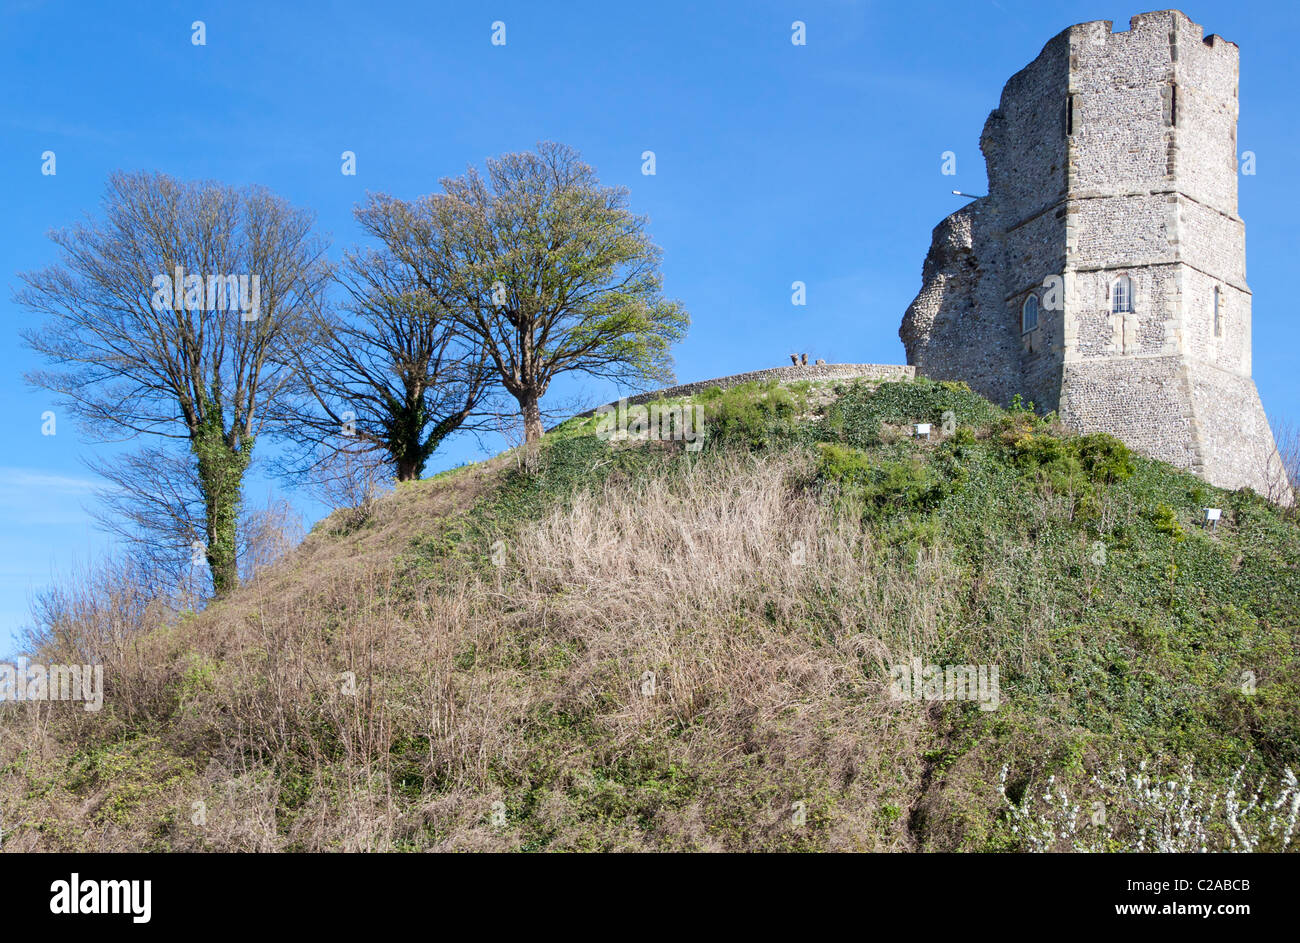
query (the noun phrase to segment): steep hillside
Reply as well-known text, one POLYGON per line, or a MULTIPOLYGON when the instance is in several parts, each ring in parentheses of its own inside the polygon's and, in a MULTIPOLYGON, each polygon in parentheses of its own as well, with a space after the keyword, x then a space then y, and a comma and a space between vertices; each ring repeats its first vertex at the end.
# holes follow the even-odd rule
POLYGON ((919 382, 748 388, 701 393, 708 436, 697 453, 676 442, 610 442, 594 435, 597 419, 573 420, 551 433, 530 472, 512 454, 399 488, 367 512, 340 512, 316 527, 296 553, 227 602, 137 636, 102 654, 109 696, 98 714, 60 703, 0 710, 0 801, 7 849, 984 850, 1295 847, 1300 731, 1300 526, 1248 492, 1223 493, 1100 436, 1076 438, 1027 411, 1002 412, 958 385, 919 382), (891 666, 967 666, 990 683, 983 699, 941 698, 922 682, 900 699, 891 666), (1216 530, 1200 526, 1205 505, 1224 509, 1216 530), (912 438, 913 422, 934 423, 932 439, 912 438))

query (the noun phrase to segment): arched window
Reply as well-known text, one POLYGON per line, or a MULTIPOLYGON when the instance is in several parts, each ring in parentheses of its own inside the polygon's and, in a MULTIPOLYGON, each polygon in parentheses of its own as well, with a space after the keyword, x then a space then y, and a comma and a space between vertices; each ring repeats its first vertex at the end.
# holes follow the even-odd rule
POLYGON ((1112 286, 1111 295, 1112 313, 1127 313, 1133 311, 1133 288, 1131 279, 1125 274, 1114 281, 1112 286))
POLYGON ((1031 293, 1026 299, 1022 307, 1022 333, 1026 333, 1037 328, 1038 324, 1039 306, 1039 302, 1037 296, 1031 293))
POLYGON ((1220 287, 1216 286, 1213 293, 1214 336, 1218 337, 1222 337, 1222 316, 1221 293, 1220 287))

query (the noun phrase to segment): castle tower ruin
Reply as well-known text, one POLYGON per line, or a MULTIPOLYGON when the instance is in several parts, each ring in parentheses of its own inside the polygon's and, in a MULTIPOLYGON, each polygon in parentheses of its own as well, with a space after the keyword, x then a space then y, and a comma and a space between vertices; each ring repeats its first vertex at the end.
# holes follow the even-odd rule
POLYGON ((1245 231, 1237 206, 1238 49, 1174 10, 1133 16, 1128 32, 1113 32, 1109 20, 1074 25, 1049 41, 1036 59, 1009 80, 981 138, 990 190, 937 225, 923 269, 923 285, 899 329, 911 364, 929 378, 962 380, 993 401, 1006 405, 1017 392, 1082 432, 1110 432, 1139 452, 1194 472, 1217 485, 1279 496, 1280 462, 1251 373, 1251 293, 1245 275, 1245 231))

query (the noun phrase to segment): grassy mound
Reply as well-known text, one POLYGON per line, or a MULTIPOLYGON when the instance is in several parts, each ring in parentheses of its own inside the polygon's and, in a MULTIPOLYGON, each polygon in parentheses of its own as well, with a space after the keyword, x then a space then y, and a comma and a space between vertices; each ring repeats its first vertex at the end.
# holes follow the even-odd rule
MULTIPOLYGON (((1290 771, 1300 766, 1300 526, 1248 492, 1226 493, 1100 436, 1070 437, 1051 420, 995 408, 959 384, 754 385, 699 395, 708 438, 697 453, 672 442, 608 442, 587 418, 556 429, 529 470, 508 456, 398 489, 367 517, 324 521, 294 555, 229 601, 95 649, 109 684, 103 712, 57 703, 0 710, 0 796, 9 847, 50 849, 987 850, 1292 847, 1300 795, 1290 771), (944 681, 966 668, 997 685, 981 700, 944 681), (1198 524, 1205 505, 1224 508, 1216 531, 1198 524), (915 422, 932 423, 930 439, 912 436, 915 422), (900 671, 923 673, 900 689, 900 671)), ((82 649, 39 653, 53 663, 88 654, 82 649)))

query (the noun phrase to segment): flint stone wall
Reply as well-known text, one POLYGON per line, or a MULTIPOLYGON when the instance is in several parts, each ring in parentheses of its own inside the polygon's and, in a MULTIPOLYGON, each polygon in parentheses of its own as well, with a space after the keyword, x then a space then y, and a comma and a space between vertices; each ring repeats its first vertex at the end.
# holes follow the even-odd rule
POLYGON ((1238 49, 1174 9, 1132 17, 1128 31, 1114 32, 1109 20, 1074 25, 1049 41, 1037 58, 1009 80, 979 142, 988 167, 989 194, 956 211, 936 226, 923 267, 923 284, 899 327, 909 363, 924 377, 965 381, 978 392, 1005 406, 1017 392, 1083 432, 1108 431, 1144 454, 1195 472, 1223 488, 1251 487, 1264 494, 1276 488, 1265 469, 1278 467, 1277 451, 1250 372, 1251 294, 1246 282, 1244 222, 1237 216, 1238 49), (1132 311, 1114 311, 1112 289, 1122 276, 1132 282, 1132 311), (1022 325, 1022 310, 1031 293, 1041 301, 1037 325, 1022 325), (1064 289, 1061 303, 1048 307, 1047 281, 1055 278, 1064 289))
MULTIPOLYGON (((661 399, 685 397, 715 387, 726 389, 752 382, 765 382, 773 380, 783 383, 802 381, 866 379, 880 381, 898 381, 915 378, 916 368, 910 365, 846 364, 811 364, 783 366, 679 385, 626 397, 628 405, 638 405, 661 399)), ((576 415, 583 417, 594 415, 600 407, 576 415)), ((605 405, 615 406, 616 401, 605 405)))

